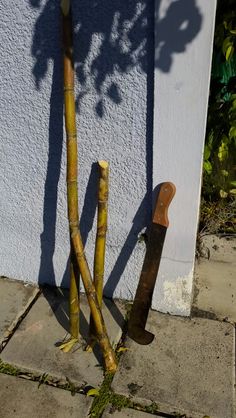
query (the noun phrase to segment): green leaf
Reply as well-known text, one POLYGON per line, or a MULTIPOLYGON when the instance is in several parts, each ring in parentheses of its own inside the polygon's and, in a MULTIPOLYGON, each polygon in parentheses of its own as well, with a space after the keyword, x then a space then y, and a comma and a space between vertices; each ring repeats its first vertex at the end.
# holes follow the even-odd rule
POLYGON ((236 195, 236 189, 231 189, 229 192, 230 194, 235 195, 236 195))
POLYGON ((205 145, 204 152, 204 160, 208 160, 210 156, 211 152, 210 147, 209 149, 208 145, 205 145))
POLYGON ((214 131, 212 128, 211 130, 207 137, 206 144, 211 151, 212 147, 212 146, 214 138, 214 131))
POLYGON ((223 24, 225 29, 227 30, 228 26, 228 22, 225 20, 224 19, 223 24))
POLYGON ((223 169, 222 171, 221 169, 221 173, 224 177, 228 177, 229 173, 228 171, 223 169))
POLYGON ((222 51, 225 56, 226 56, 226 54, 228 47, 233 45, 231 38, 232 37, 227 37, 226 39, 225 37, 222 47, 222 51))
POLYGON ((235 187, 236 187, 236 181, 231 181, 230 184, 231 185, 235 187))
POLYGON ((203 164, 203 168, 204 170, 207 174, 211 174, 212 170, 212 165, 209 161, 205 161, 203 164))
POLYGON ((229 45, 226 51, 225 58, 226 56, 226 61, 229 61, 233 55, 234 53, 234 48, 233 44, 231 45, 229 45))
POLYGON ((98 396, 99 394, 99 389, 93 388, 89 390, 86 395, 89 396, 98 396))
POLYGON ((228 157, 228 147, 226 143, 222 141, 222 142, 219 148, 218 153, 218 157, 221 163, 222 162, 228 157))
POLYGON ((220 193, 220 197, 222 198, 226 198, 228 195, 227 191, 226 193, 222 188, 219 193, 220 193))
POLYGON ((118 353, 121 352, 130 351, 130 348, 124 347, 120 346, 122 347, 119 347, 117 351, 118 353))
POLYGON ((236 138, 236 127, 234 126, 232 126, 229 131, 229 135, 230 141, 232 138, 236 138))
POLYGON ((221 143, 228 144, 230 143, 229 137, 227 135, 223 134, 221 138, 221 143))
POLYGON ((236 35, 236 29, 232 30, 230 30, 230 32, 231 34, 236 35))
POLYGON ((236 100, 234 99, 232 103, 231 108, 234 109, 236 108, 236 100))

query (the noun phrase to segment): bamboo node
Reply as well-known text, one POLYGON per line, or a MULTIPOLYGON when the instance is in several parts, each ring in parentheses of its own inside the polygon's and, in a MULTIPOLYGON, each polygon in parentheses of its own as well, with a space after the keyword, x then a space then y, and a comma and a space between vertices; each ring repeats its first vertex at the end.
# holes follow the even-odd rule
MULTIPOLYGON (((98 342, 99 342, 104 339, 106 338, 106 337, 105 333, 100 333, 100 334, 96 336, 98 342)), ((108 354, 107 354, 108 356, 110 355, 108 354)))
POLYGON ((96 271, 96 280, 102 280, 104 275, 102 271, 102 273, 97 273, 96 271))
POLYGON ((75 133, 67 133, 67 141, 71 141, 72 140, 76 141, 77 139, 77 134, 75 133))
POLYGON ((77 179, 76 178, 74 179, 67 179, 67 184, 73 184, 73 183, 77 184, 77 179))
POLYGON ((97 236, 101 237, 106 235, 107 230, 107 226, 103 225, 103 226, 97 228, 97 236))
POLYGON ((78 252, 76 251, 77 258, 82 259, 80 258, 84 258, 85 254, 84 251, 80 252, 78 252))
POLYGON ((75 229, 77 230, 72 232, 72 236, 76 235, 77 234, 78 224, 78 220, 70 220, 69 225, 70 228, 77 228, 75 229))
POLYGON ((106 233, 104 232, 98 232, 97 235, 98 238, 102 238, 106 236, 106 233))
POLYGON ((64 88, 64 92, 72 92, 74 95, 74 90, 73 86, 67 86, 65 87, 64 88))
POLYGON ((94 285, 92 282, 89 286, 88 284, 88 289, 90 294, 94 301, 96 301, 97 296, 96 293, 94 286, 94 285))

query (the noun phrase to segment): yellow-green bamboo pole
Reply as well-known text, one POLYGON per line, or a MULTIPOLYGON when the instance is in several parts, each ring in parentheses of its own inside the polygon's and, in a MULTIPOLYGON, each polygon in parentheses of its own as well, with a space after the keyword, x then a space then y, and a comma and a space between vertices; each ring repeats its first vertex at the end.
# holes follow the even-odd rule
POLYGON ((74 70, 73 59, 72 36, 72 24, 70 0, 62 0, 61 6, 63 21, 64 58, 64 90, 65 112, 65 123, 67 138, 67 183, 68 205, 68 215, 70 232, 70 236, 75 256, 83 282, 95 326, 97 338, 103 353, 106 371, 114 372, 117 367, 115 355, 108 338, 104 322, 96 295, 96 291, 94 286, 85 255, 79 228, 78 203, 77 180, 77 142, 74 93, 74 70))
MULTIPOLYGON (((106 236, 107 228, 107 215, 109 181, 109 167, 108 162, 102 160, 98 162, 99 179, 98 182, 98 198, 97 221, 97 230, 95 247, 94 262, 94 284, 97 295, 98 301, 100 308, 102 307, 103 287, 104 272, 105 256, 106 236)), ((89 343, 85 350, 91 351, 96 341, 96 336, 94 322, 92 316, 90 316, 89 343)))
MULTIPOLYGON (((64 53, 63 57, 64 75, 64 90, 65 112, 65 120, 68 152, 67 165, 67 185, 68 207, 68 214, 69 222, 77 226, 79 220, 78 209, 77 176, 77 144, 76 135, 75 112, 74 85, 74 69, 72 39, 72 22, 70 8, 66 9, 66 2, 62 1, 61 5, 62 9, 66 14, 63 13, 63 39, 64 53)), ((71 244, 70 261, 70 282, 69 305, 70 334, 73 339, 78 339, 79 333, 79 294, 78 296, 79 282, 77 285, 77 280, 79 280, 79 271, 75 264, 76 260, 74 252, 71 244)))
POLYGON ((116 361, 115 354, 110 344, 107 334, 102 314, 98 302, 95 288, 93 284, 91 275, 88 266, 84 251, 80 233, 77 227, 72 233, 72 239, 75 250, 75 252, 79 266, 81 275, 89 304, 95 327, 96 334, 97 340, 100 346, 103 353, 105 366, 106 370, 114 373, 117 367, 116 361))
POLYGON ((98 300, 100 306, 102 305, 103 289, 104 268, 105 260, 106 233, 107 231, 107 221, 108 213, 107 208, 108 204, 109 172, 109 166, 106 161, 100 160, 102 161, 98 161, 99 173, 98 196, 98 204, 97 227, 97 232, 95 248, 94 265, 94 282, 98 300))
POLYGON ((79 336, 79 312, 80 308, 79 293, 80 292, 79 285, 80 287, 79 280, 80 276, 78 267, 73 248, 72 244, 71 246, 70 263, 70 281, 69 304, 69 311, 70 331, 71 337, 78 340, 79 336))

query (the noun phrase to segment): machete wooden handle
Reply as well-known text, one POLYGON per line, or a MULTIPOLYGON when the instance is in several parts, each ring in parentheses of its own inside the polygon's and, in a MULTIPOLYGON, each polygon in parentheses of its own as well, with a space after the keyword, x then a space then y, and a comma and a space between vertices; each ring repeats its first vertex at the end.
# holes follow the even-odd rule
POLYGON ((176 190, 176 188, 174 184, 170 182, 166 182, 161 184, 160 190, 158 195, 156 204, 153 216, 153 223, 157 223, 157 224, 165 226, 166 228, 169 226, 168 213, 168 209, 171 202, 175 194, 176 190))

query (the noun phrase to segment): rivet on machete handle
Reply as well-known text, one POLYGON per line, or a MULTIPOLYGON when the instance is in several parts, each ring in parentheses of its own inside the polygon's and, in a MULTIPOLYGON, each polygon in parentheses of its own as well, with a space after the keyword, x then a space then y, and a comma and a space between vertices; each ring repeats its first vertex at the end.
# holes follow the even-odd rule
POLYGON ((146 345, 151 343, 154 338, 153 334, 145 330, 148 313, 151 306, 153 292, 155 285, 160 263, 161 256, 167 229, 169 225, 168 216, 168 208, 175 194, 176 189, 173 183, 169 182, 165 182, 160 185, 160 189, 157 198, 154 211, 153 216, 146 252, 142 269, 137 289, 132 308, 128 325, 128 336, 140 344, 146 345))

